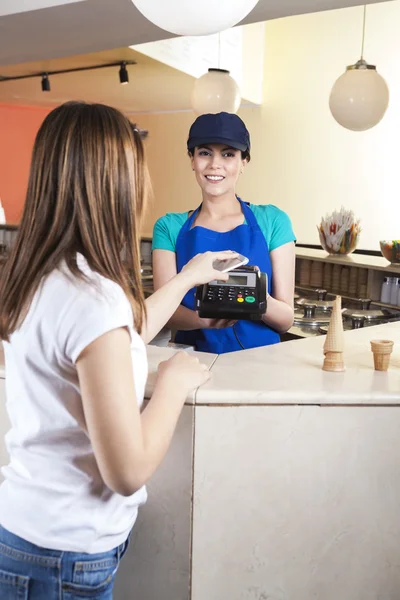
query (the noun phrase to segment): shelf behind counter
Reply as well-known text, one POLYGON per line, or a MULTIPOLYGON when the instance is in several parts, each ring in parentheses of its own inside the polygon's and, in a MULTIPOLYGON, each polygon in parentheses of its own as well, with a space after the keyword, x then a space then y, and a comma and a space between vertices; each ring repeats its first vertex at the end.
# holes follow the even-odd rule
POLYGON ((384 257, 360 254, 351 254, 347 255, 339 254, 330 254, 321 249, 315 249, 299 247, 297 245, 296 250, 296 258, 303 259, 327 262, 344 266, 364 268, 381 271, 387 271, 391 273, 400 275, 400 264, 393 264, 388 262, 384 257))

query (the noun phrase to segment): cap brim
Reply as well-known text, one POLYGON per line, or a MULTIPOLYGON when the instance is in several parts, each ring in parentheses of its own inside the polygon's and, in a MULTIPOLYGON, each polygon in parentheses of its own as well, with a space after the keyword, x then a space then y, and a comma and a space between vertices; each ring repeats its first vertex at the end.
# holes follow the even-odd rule
POLYGON ((213 137, 212 139, 208 138, 189 138, 187 145, 189 150, 191 150, 196 147, 203 146, 209 144, 226 144, 226 146, 243 151, 249 150, 247 146, 236 141, 225 138, 217 137, 213 137))

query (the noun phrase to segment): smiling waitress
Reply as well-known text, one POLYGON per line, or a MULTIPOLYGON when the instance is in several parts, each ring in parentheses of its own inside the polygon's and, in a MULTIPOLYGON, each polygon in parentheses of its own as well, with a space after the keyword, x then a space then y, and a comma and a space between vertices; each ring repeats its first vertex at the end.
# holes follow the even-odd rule
POLYGON ((196 210, 182 213, 168 213, 156 222, 153 233, 153 262, 154 288, 158 289, 179 272, 190 259, 198 253, 221 250, 228 248, 248 257, 249 265, 258 266, 268 277, 267 309, 260 322, 238 321, 200 318, 195 311, 195 288, 189 291, 167 325, 177 331, 176 342, 195 346, 197 350, 220 354, 233 351, 278 343, 281 334, 288 330, 293 322, 294 269, 295 265, 294 235, 289 217, 282 210, 271 204, 255 205, 244 202, 234 193, 237 182, 250 160, 250 136, 245 124, 237 115, 222 112, 218 114, 207 114, 199 116, 191 126, 187 143, 191 164, 202 193, 202 203, 196 210))

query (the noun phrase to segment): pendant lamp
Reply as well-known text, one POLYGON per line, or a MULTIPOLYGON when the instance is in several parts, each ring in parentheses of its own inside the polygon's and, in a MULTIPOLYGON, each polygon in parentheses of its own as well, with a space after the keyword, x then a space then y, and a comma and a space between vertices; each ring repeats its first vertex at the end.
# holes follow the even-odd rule
POLYGON ((192 107, 196 115, 211 113, 215 114, 221 112, 236 113, 240 105, 241 96, 239 87, 234 79, 230 75, 228 70, 217 68, 210 68, 207 73, 203 75, 195 81, 191 99, 192 107))
POLYGON ((260 0, 140 0, 131 0, 137 9, 152 23, 164 30, 178 35, 189 36, 199 36, 213 34, 227 29, 235 25, 247 16, 260 0))
POLYGON ((329 104, 332 115, 338 123, 349 130, 358 131, 368 130, 378 124, 383 117, 387 109, 389 101, 389 91, 385 80, 377 71, 375 65, 368 64, 363 57, 364 49, 366 14, 366 6, 364 6, 361 57, 355 64, 347 67, 345 73, 338 78, 333 87, 330 95, 329 104))

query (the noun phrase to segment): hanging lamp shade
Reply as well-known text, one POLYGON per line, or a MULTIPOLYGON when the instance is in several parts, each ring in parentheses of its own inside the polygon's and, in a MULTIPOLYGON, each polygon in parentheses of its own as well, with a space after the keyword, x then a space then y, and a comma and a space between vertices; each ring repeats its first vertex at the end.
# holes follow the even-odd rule
POLYGON ((389 90, 385 80, 377 71, 375 65, 369 65, 365 60, 361 59, 355 65, 348 66, 345 72, 338 78, 333 87, 330 95, 329 104, 332 115, 338 123, 349 130, 362 131, 372 128, 380 122, 386 112, 389 101, 389 90))
POLYGON ((236 113, 240 105, 241 97, 239 87, 234 79, 230 76, 229 71, 222 69, 210 68, 208 72, 195 81, 191 99, 193 109, 196 115, 212 113, 215 114, 221 112, 236 113))
POLYGON ((257 0, 142 0, 132 0, 137 9, 150 21, 162 29, 178 35, 192 36, 213 34, 227 29, 235 25, 248 15, 258 2, 257 0))

